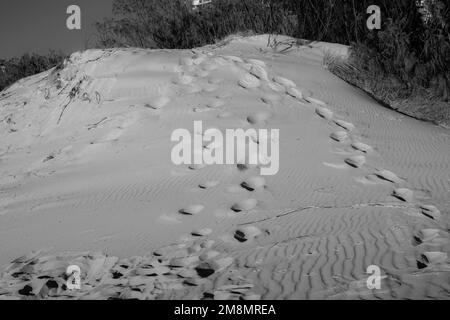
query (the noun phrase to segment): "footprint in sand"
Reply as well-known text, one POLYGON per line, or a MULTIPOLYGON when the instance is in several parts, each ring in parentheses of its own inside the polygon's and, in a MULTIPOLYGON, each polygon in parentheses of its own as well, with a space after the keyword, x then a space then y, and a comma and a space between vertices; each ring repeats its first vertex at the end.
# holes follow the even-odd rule
POLYGON ((249 198, 238 202, 232 205, 231 208, 234 212, 238 212, 247 211, 254 209, 257 206, 258 202, 256 199, 249 198))
POLYGON ((258 176, 252 176, 254 177, 250 177, 245 181, 241 183, 241 187, 244 188, 249 191, 254 191, 256 190, 265 188, 266 184, 266 181, 264 177, 258 176))
POLYGON ((287 94, 292 97, 299 100, 303 100, 303 95, 301 91, 294 87, 288 87, 286 91, 287 94))
POLYGON ((267 120, 273 115, 269 112, 266 112, 262 111, 250 115, 247 117, 247 121, 251 124, 256 125, 263 125, 267 124, 267 120))
POLYGON ((269 81, 268 73, 267 72, 264 68, 264 67, 257 65, 253 65, 250 69, 250 74, 256 77, 262 81, 269 81))
POLYGON ((170 98, 163 96, 156 98, 147 103, 145 106, 149 107, 153 109, 158 109, 162 108, 168 104, 170 102, 170 98))
POLYGON ((260 80, 254 76, 250 74, 247 73, 240 78, 238 82, 239 86, 240 86, 245 89, 254 88, 256 88, 260 86, 261 84, 260 80))
POLYGON ((441 264, 447 263, 448 255, 446 252, 432 251, 428 252, 426 252, 422 253, 420 257, 417 261, 417 265, 418 269, 422 269, 427 267, 430 266, 435 266, 441 264))
POLYGON ((348 133, 345 131, 336 131, 338 132, 333 132, 330 136, 330 138, 338 142, 344 142, 348 137, 348 133))
POLYGON ((355 168, 359 168, 365 164, 366 160, 366 159, 364 156, 360 155, 356 156, 353 156, 345 159, 345 163, 346 163, 350 166, 355 168))
POLYGON ((206 167, 208 165, 204 164, 192 164, 187 167, 191 170, 200 170, 206 167))
POLYGON ((286 78, 278 76, 275 76, 273 79, 274 82, 285 87, 285 88, 292 87, 296 87, 296 84, 292 81, 286 78))
POLYGON ((405 202, 412 202, 414 198, 414 194, 412 190, 405 188, 397 188, 392 192, 392 196, 393 196, 398 199, 405 202))
POLYGON ((243 171, 250 170, 254 169, 258 167, 256 164, 242 163, 238 163, 236 166, 239 171, 243 171))
POLYGON ((216 180, 212 180, 199 184, 199 188, 204 189, 210 189, 215 187, 219 185, 220 183, 220 181, 216 180))
POLYGON ((213 108, 217 108, 221 107, 226 103, 223 100, 219 99, 215 99, 213 100, 212 100, 206 104, 208 106, 206 107, 213 108))
POLYGON ((213 231, 212 229, 208 228, 202 228, 204 229, 200 229, 192 231, 191 234, 193 236, 200 237, 204 237, 210 235, 213 231))
POLYGON ((364 153, 368 153, 374 149, 370 146, 361 142, 355 142, 351 144, 351 147, 356 150, 364 153))
POLYGON ((438 220, 441 216, 441 214, 439 210, 433 205, 421 205, 420 208, 422 214, 434 220, 438 220))
POLYGON ((268 85, 269 88, 276 92, 282 93, 280 92, 285 92, 286 88, 281 85, 277 83, 273 82, 269 82, 268 85))
POLYGON ((390 171, 382 169, 378 170, 374 173, 374 174, 380 179, 394 183, 400 183, 402 180, 394 173, 390 171))
POLYGON ((257 237, 262 234, 261 230, 258 228, 254 226, 247 226, 240 228, 235 231, 234 238, 240 242, 244 242, 255 239, 257 237))
POLYGON ((351 123, 347 122, 343 120, 339 120, 337 119, 333 121, 335 122, 334 123, 340 127, 350 132, 351 130, 352 132, 355 128, 355 126, 351 123))
POLYGON ((199 204, 194 204, 196 205, 191 205, 179 210, 178 212, 182 214, 189 215, 194 215, 198 214, 203 211, 205 207, 203 205, 199 204))
POLYGON ((316 114, 325 119, 328 121, 330 121, 331 120, 333 116, 333 112, 327 108, 323 107, 316 107, 315 110, 316 114))
POLYGON ((309 96, 310 97, 304 97, 305 100, 310 103, 325 107, 327 106, 326 103, 320 100, 313 98, 309 96))
POLYGON ((271 94, 267 93, 268 94, 264 94, 261 98, 262 101, 267 104, 272 105, 276 104, 277 102, 281 101, 281 97, 280 96, 275 94, 271 94))
POLYGON ((430 245, 440 246, 441 245, 445 245, 449 243, 448 233, 438 229, 428 228, 427 229, 423 229, 418 232, 416 236, 414 236, 414 240, 415 240, 417 245, 423 244, 430 245))

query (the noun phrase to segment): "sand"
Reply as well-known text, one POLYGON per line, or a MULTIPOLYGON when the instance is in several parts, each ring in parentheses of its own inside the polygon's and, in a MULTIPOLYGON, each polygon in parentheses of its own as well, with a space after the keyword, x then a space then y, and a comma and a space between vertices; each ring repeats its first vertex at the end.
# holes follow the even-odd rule
POLYGON ((0 282, 0 298, 72 298, 97 299, 120 298, 155 299, 448 299, 450 290, 449 264, 450 160, 450 131, 385 109, 367 96, 330 73, 321 65, 324 52, 345 52, 344 46, 318 43, 279 53, 266 47, 266 36, 237 38, 221 46, 210 46, 193 50, 154 50, 132 49, 90 50, 75 54, 61 67, 21 80, 0 95, 0 265, 4 266, 0 282), (258 166, 232 165, 174 165, 171 161, 171 134, 177 127, 192 130, 194 120, 209 128, 263 128, 280 130, 280 167, 277 175, 261 177, 258 166), (69 291, 64 288, 66 267, 74 263, 81 266, 82 289, 69 291), (379 266, 382 276, 380 289, 369 289, 366 284, 370 265, 379 266))

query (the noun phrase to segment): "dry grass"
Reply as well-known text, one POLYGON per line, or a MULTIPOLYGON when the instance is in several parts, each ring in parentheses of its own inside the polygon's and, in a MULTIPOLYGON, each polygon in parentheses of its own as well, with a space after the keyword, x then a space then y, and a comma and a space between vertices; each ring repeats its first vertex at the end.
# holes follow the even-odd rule
POLYGON ((330 52, 326 52, 323 61, 323 65, 331 72, 348 83, 361 89, 384 106, 392 109, 420 120, 429 121, 446 127, 450 127, 450 107, 449 103, 444 101, 430 89, 417 86, 412 87, 403 85, 393 77, 389 78, 387 77, 381 78, 377 75, 371 74, 359 68, 348 58, 334 55, 330 52))

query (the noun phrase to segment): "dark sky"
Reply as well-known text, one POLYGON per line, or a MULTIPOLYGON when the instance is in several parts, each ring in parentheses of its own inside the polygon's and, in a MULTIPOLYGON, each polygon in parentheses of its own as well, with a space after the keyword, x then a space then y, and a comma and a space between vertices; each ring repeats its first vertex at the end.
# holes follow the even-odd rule
POLYGON ((112 4, 113 0, 0 0, 0 58, 9 58, 21 55, 28 52, 45 53, 50 49, 60 49, 67 54, 79 50, 84 49, 87 42, 93 43, 94 39, 93 35, 95 31, 93 23, 100 20, 104 17, 111 16, 112 4), (66 21, 69 16, 66 12, 68 5, 78 5, 81 9, 81 30, 68 30, 66 26, 66 21))

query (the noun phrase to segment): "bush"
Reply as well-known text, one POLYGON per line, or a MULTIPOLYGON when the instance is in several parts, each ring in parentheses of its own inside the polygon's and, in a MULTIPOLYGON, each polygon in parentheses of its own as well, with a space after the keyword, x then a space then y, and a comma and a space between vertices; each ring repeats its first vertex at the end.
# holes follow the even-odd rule
POLYGON ((293 36, 297 29, 296 18, 287 8, 283 1, 267 0, 216 0, 195 10, 190 6, 191 1, 179 0, 164 1, 156 0, 115 0, 113 4, 113 12, 116 17, 97 23, 99 42, 101 47, 124 46, 151 48, 192 48, 214 43, 232 34, 251 31, 258 34, 275 32, 293 36))
POLYGON ((65 57, 61 52, 51 51, 47 55, 29 54, 25 54, 18 58, 14 58, 7 60, 0 60, 0 91, 12 84, 18 80, 47 70, 61 63, 65 57))

